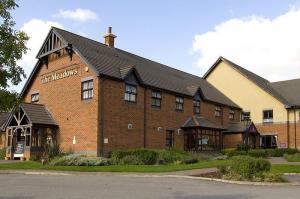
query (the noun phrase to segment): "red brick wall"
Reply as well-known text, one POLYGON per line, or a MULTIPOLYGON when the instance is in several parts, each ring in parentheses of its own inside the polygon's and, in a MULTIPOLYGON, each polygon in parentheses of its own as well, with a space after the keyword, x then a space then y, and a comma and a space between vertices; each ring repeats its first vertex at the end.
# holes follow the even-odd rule
MULTIPOLYGON (((108 138, 108 143, 104 143, 104 150, 106 154, 113 149, 142 148, 144 147, 144 110, 145 91, 146 93, 146 148, 165 148, 166 140, 166 131, 169 129, 174 130, 174 147, 177 148, 183 149, 183 130, 178 135, 178 130, 181 126, 189 117, 193 115, 193 99, 185 97, 184 100, 184 111, 175 111, 175 94, 162 92, 162 100, 160 108, 152 107, 151 102, 151 89, 146 89, 143 87, 137 86, 137 103, 124 102, 125 82, 106 79, 104 85, 104 138, 108 138), (133 129, 128 130, 128 124, 133 124, 133 129), (161 127, 159 132, 157 127, 161 127)), ((223 107, 224 111, 222 117, 215 117, 214 113, 215 105, 207 102, 201 102, 201 115, 214 122, 227 124, 229 120, 229 107, 223 107)), ((240 113, 237 109, 236 114, 235 121, 239 121, 240 113)))
POLYGON ((69 55, 63 55, 56 59, 50 61, 47 69, 46 65, 40 66, 34 81, 25 94, 24 98, 25 102, 31 102, 31 93, 38 90, 40 94, 40 104, 45 104, 52 115, 59 125, 59 141, 63 150, 68 151, 72 151, 83 153, 87 153, 93 155, 97 155, 97 145, 98 103, 98 77, 93 73, 91 69, 86 73, 85 68, 86 66, 76 54, 74 54, 71 62, 69 55), (69 69, 74 67, 78 68, 78 75, 54 81, 44 84, 41 81, 41 77, 45 74, 51 73, 64 68, 69 69), (89 77, 93 77, 94 83, 94 95, 93 99, 85 101, 81 101, 81 79, 85 77, 89 77), (74 135, 76 139, 76 143, 74 146, 72 143, 74 135))
MULTIPOLYGON (((86 64, 75 54, 71 62, 69 56, 65 55, 58 58, 54 57, 49 63, 47 68, 45 65, 40 67, 32 84, 28 89, 24 96, 25 102, 30 102, 32 92, 39 91, 40 95, 40 103, 45 104, 59 125, 59 141, 62 148, 66 151, 71 151, 92 155, 96 155, 101 148, 97 148, 97 143, 100 137, 97 133, 101 128, 100 123, 101 115, 97 113, 100 108, 100 80, 91 69, 87 72, 85 70, 86 64), (71 68, 78 67, 78 75, 42 84, 41 77, 46 74, 65 68, 71 68), (85 77, 93 77, 94 81, 94 95, 93 99, 86 101, 81 101, 81 80, 85 77), (77 143, 73 146, 72 142, 74 135, 77 143)), ((120 81, 105 79, 103 84, 104 98, 104 107, 103 111, 104 119, 104 133, 103 138, 109 142, 104 144, 104 153, 106 153, 114 149, 144 148, 144 117, 145 111, 144 106, 145 92, 146 94, 146 148, 165 148, 166 138, 166 130, 170 129, 174 130, 174 147, 183 149, 183 131, 178 136, 178 130, 183 123, 193 114, 193 100, 190 98, 184 98, 184 111, 175 111, 175 94, 162 92, 162 104, 161 108, 153 108, 151 105, 151 89, 147 89, 137 86, 137 103, 124 102, 125 83, 120 81), (128 124, 133 124, 133 129, 128 130, 128 124), (158 127, 161 127, 161 131, 158 131, 158 127)), ((223 111, 222 117, 215 117, 215 104, 205 102, 201 102, 201 115, 213 122, 226 126, 229 119, 229 107, 222 107, 223 111)), ((236 111, 235 121, 239 121, 240 116, 240 112, 236 111)))

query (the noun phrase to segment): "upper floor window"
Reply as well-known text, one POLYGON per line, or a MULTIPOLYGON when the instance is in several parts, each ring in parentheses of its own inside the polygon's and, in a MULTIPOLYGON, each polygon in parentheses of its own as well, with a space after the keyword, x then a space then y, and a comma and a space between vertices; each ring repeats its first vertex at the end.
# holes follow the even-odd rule
POLYGON ((217 117, 221 117, 222 115, 222 111, 221 107, 217 106, 215 108, 215 116, 217 117))
POLYGON ((177 96, 175 102, 175 106, 176 110, 182 111, 183 109, 183 104, 184 100, 183 97, 181 97, 177 96))
POLYGON ((265 123, 269 122, 273 122, 273 110, 263 110, 263 122, 265 123))
POLYGON ((39 93, 35 93, 31 95, 31 102, 34 103, 38 103, 39 101, 39 93))
POLYGON ((251 112, 242 112, 241 117, 241 121, 250 121, 251 120, 250 113, 251 112))
POLYGON ((88 99, 92 99, 93 97, 93 80, 90 80, 82 82, 82 99, 84 100, 88 99))
POLYGON ((229 109, 229 118, 230 120, 234 120, 235 116, 235 111, 231 109, 230 111, 229 109))
POLYGON ((137 91, 137 87, 133 85, 127 84, 125 86, 125 93, 124 100, 127 101, 132 102, 136 102, 137 91))
POLYGON ((200 114, 200 101, 198 100, 194 100, 193 102, 193 106, 194 114, 200 114))
POLYGON ((161 103, 162 97, 161 92, 157 91, 152 91, 152 103, 151 101, 152 105, 152 106, 157 107, 161 107, 161 103))

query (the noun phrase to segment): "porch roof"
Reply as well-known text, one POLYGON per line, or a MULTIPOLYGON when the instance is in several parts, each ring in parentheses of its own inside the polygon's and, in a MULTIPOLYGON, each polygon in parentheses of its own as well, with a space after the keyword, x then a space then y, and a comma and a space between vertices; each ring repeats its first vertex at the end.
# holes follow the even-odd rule
POLYGON ((8 119, 9 115, 9 113, 7 112, 0 112, 0 132, 3 131, 5 131, 5 125, 8 119))
POLYGON ((215 124, 211 122, 205 118, 201 116, 190 116, 182 126, 182 128, 197 128, 217 130, 224 130, 224 128, 222 126, 215 124))
POLYGON ((248 131, 250 133, 259 133, 256 128, 254 124, 253 123, 247 124, 243 122, 229 122, 227 127, 225 131, 222 133, 229 133, 227 134, 234 133, 246 133, 248 131))
POLYGON ((45 106, 45 105, 40 104, 26 103, 22 103, 20 106, 23 110, 26 115, 30 121, 30 123, 34 124, 49 125, 54 126, 58 126, 58 125, 50 113, 45 106))

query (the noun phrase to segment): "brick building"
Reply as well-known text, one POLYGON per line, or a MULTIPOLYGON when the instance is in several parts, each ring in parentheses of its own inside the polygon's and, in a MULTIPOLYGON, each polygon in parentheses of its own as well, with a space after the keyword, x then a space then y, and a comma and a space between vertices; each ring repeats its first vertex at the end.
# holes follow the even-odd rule
POLYGON ((6 126, 7 158, 28 158, 34 154, 40 153, 45 143, 51 143, 58 142, 63 150, 92 156, 107 155, 112 149, 146 148, 156 148, 160 149, 171 147, 194 151, 207 150, 218 150, 224 146, 233 147, 238 143, 253 136, 252 141, 255 145, 257 131, 247 131, 250 124, 240 124, 240 117, 241 108, 204 79, 175 69, 130 53, 114 47, 114 41, 116 36, 112 34, 111 30, 104 36, 105 40, 104 44, 75 34, 64 30, 52 27, 37 56, 38 61, 21 93, 24 101, 16 112, 10 116, 6 126), (229 144, 223 143, 223 134, 226 130, 226 140, 237 140, 229 144))

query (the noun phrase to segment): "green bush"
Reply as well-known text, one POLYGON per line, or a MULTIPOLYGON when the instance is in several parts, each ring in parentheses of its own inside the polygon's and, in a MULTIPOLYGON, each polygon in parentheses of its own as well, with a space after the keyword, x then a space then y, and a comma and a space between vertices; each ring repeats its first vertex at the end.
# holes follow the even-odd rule
POLYGON ((270 171, 271 165, 269 161, 260 158, 256 158, 248 156, 233 156, 229 164, 229 171, 239 175, 244 179, 251 179, 256 176, 261 176, 263 172, 267 172, 270 171))
POLYGON ((54 158, 50 163, 50 165, 61 166, 103 166, 110 165, 110 161, 108 159, 99 157, 86 157, 78 155, 66 155, 68 156, 63 156, 54 158))
POLYGON ((268 152, 266 150, 262 149, 251 149, 253 150, 249 150, 247 154, 248 155, 252 157, 263 158, 267 158, 268 156, 268 152))
POLYGON ((164 163, 173 163, 177 161, 181 161, 182 162, 186 161, 189 162, 188 160, 196 159, 197 158, 193 158, 191 154, 187 153, 187 152, 174 149, 170 149, 166 150, 158 150, 158 157, 159 161, 163 162, 164 163))
POLYGON ((238 144, 237 145, 237 151, 248 151, 250 149, 249 145, 242 143, 238 144))
POLYGON ((0 148, 0 160, 4 160, 6 155, 6 148, 2 148, 1 150, 0 148))
POLYGON ((226 155, 229 157, 238 156, 243 155, 247 155, 247 151, 240 151, 236 150, 233 150, 229 151, 226 155))
POLYGON ((126 164, 134 164, 139 163, 137 164, 151 165, 156 163, 158 158, 158 152, 154 151, 155 150, 138 149, 136 150, 120 150, 112 151, 111 155, 111 159, 114 164, 124 164, 126 161, 126 164), (132 162, 129 161, 132 160, 132 162))
POLYGON ((29 159, 31 161, 40 161, 41 158, 40 155, 31 155, 29 159))
POLYGON ((297 153, 298 151, 297 149, 285 148, 276 148, 274 149, 266 149, 268 153, 269 156, 272 157, 281 157, 285 154, 289 154, 289 155, 297 153))

